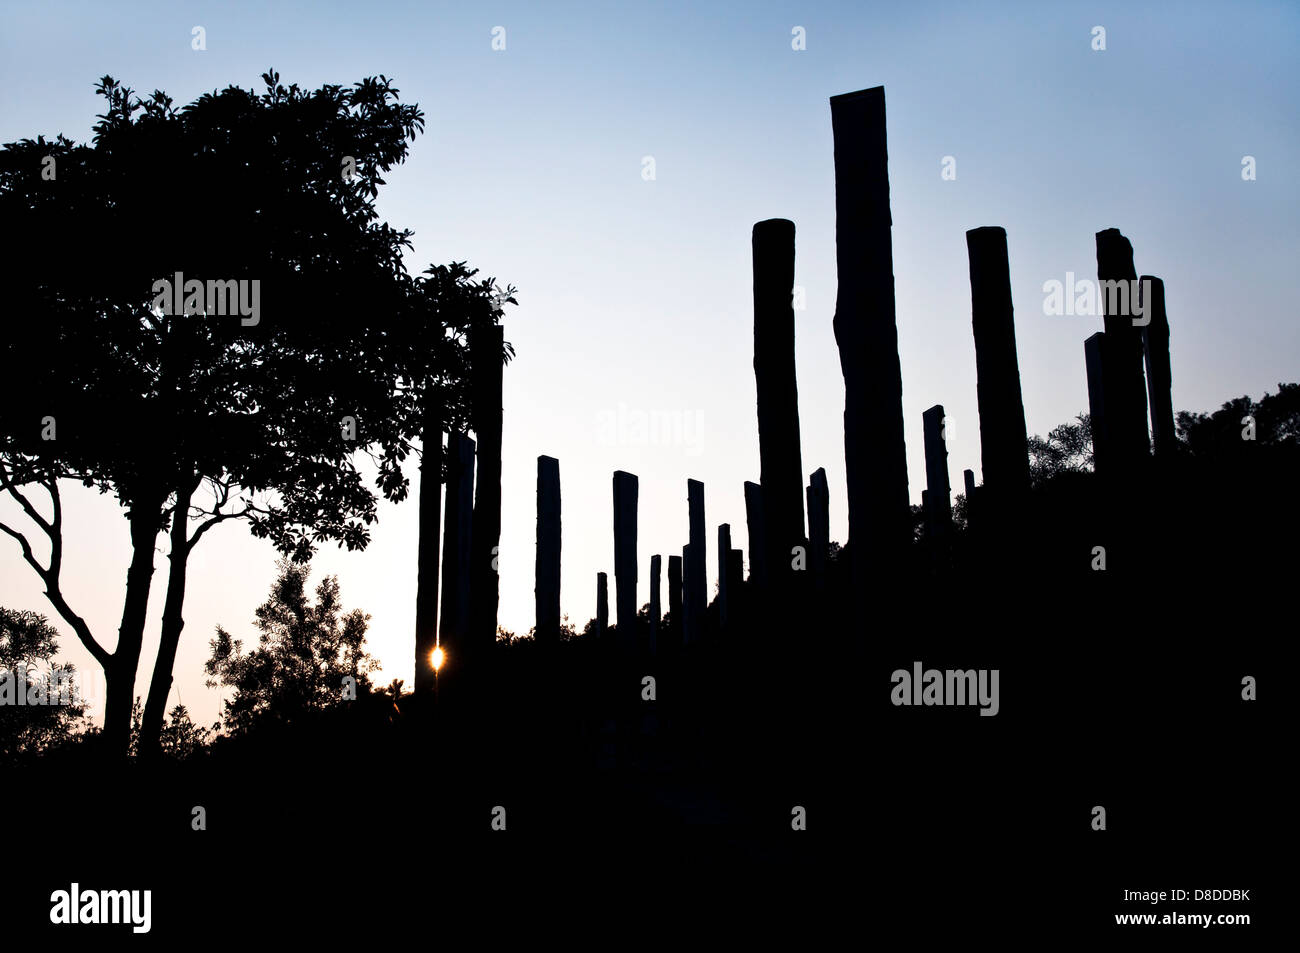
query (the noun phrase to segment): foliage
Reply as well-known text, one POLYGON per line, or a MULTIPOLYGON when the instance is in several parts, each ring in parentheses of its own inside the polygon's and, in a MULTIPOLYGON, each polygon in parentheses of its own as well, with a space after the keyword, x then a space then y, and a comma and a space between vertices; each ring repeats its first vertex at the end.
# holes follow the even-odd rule
POLYGON ((1219 410, 1209 413, 1179 412, 1176 419, 1178 436, 1193 457, 1201 458, 1238 454, 1250 448, 1250 441, 1242 438, 1248 416, 1254 419, 1254 443, 1260 445, 1295 448, 1300 445, 1300 383, 1278 383, 1278 393, 1271 395, 1267 393, 1257 402, 1246 396, 1225 402, 1219 410))
POLYGON ((16 675, 21 670, 26 685, 32 688, 27 697, 43 697, 51 704, 0 704, 0 761, 9 761, 21 756, 41 753, 79 736, 89 728, 84 702, 74 681, 75 671, 73 664, 54 661, 58 646, 58 634, 45 617, 35 612, 14 610, 0 607, 0 672, 12 679, 15 692, 22 685, 16 675), (67 686, 68 705, 56 704, 62 686, 67 686))
MULTIPOLYGON (((186 760, 206 752, 209 744, 221 727, 219 721, 210 728, 205 728, 195 725, 186 706, 178 702, 171 710, 162 727, 160 737, 160 751, 163 757, 174 760, 186 760)), ((137 757, 140 753, 141 733, 143 710, 138 697, 132 707, 130 755, 137 757)))
POLYGON ((1028 438, 1028 448, 1031 486, 1040 486, 1059 474, 1069 472, 1089 472, 1093 466, 1093 452, 1090 415, 1086 413, 1079 413, 1074 422, 1064 423, 1051 430, 1046 439, 1036 435, 1028 438))
MULTIPOLYGON (((59 550, 58 480, 69 477, 114 494, 131 513, 135 552, 150 552, 172 509, 203 520, 192 537, 173 531, 173 572, 206 529, 226 519, 246 519, 254 533, 301 562, 326 540, 357 550, 367 545, 378 502, 357 464, 362 453, 375 465, 377 491, 395 502, 409 492, 402 464, 423 432, 425 402, 436 397, 460 421, 468 403, 468 330, 495 320, 514 294, 457 262, 411 278, 402 259, 412 236, 380 221, 374 204, 385 173, 404 160, 425 119, 384 76, 310 91, 283 84, 271 69, 262 94, 230 86, 179 108, 161 90, 142 98, 106 75, 96 89, 106 102, 89 146, 39 137, 6 144, 0 152, 0 216, 18 240, 8 248, 6 296, 15 319, 0 347, 0 483, 59 550), (158 283, 178 276, 205 289, 176 313, 159 304, 158 283), (231 301, 213 302, 217 282, 256 288, 256 314, 231 313, 231 301), (31 482, 43 486, 53 500, 54 519, 42 519, 16 491, 31 482)), ((59 593, 57 558, 43 568, 23 532, 0 523, 47 585, 51 601, 111 677, 109 714, 123 743, 151 573, 148 563, 129 582, 118 649, 109 655, 59 593)), ((168 684, 182 600, 170 600, 155 686, 168 684)), ((145 728, 163 716, 151 687, 145 728)))
POLYGON ((286 722, 342 704, 347 698, 348 677, 353 679, 357 698, 374 690, 368 676, 381 665, 364 651, 364 642, 370 616, 359 609, 343 611, 337 577, 325 577, 315 587, 316 604, 310 604, 306 588, 310 567, 283 559, 278 562, 278 575, 267 600, 256 611, 256 625, 260 632, 257 648, 245 654, 242 643, 220 626, 210 643, 211 655, 205 666, 210 687, 222 686, 234 689, 234 696, 224 702, 225 726, 234 734, 244 733, 265 720, 286 722))

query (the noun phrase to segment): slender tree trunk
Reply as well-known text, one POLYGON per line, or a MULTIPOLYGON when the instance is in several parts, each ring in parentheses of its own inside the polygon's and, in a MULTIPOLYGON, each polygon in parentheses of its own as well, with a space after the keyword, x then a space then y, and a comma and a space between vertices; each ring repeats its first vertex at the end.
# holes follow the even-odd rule
POLYGON ((164 496, 146 494, 145 498, 132 504, 129 516, 133 555, 128 572, 126 593, 117 646, 105 671, 107 693, 104 729, 102 739, 106 753, 113 757, 124 757, 128 754, 135 678, 138 667, 150 589, 154 568, 153 561, 154 549, 164 496))
POLYGON ((160 753, 160 737, 173 678, 172 674, 180 636, 184 625, 182 614, 190 549, 188 534, 188 512, 192 497, 200 482, 196 477, 188 486, 177 488, 171 530, 170 567, 162 621, 160 643, 142 719, 138 755, 143 760, 154 760, 160 753))

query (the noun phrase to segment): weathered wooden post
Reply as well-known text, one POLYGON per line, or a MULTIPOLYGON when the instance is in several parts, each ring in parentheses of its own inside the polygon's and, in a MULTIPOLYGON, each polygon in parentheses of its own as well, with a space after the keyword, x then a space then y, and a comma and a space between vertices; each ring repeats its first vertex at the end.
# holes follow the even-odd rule
POLYGON ((1142 276, 1139 281, 1142 297, 1142 312, 1147 323, 1142 329, 1152 434, 1155 454, 1158 459, 1168 459, 1177 452, 1178 442, 1175 426, 1171 387, 1172 383, 1170 355, 1170 330, 1167 318, 1163 280, 1152 276, 1142 276))
POLYGON ((1000 503, 1023 498, 1030 486, 1026 427, 1018 364, 1006 234, 1002 227, 981 227, 966 232, 972 300, 972 323, 976 350, 977 386, 984 488, 986 493, 995 495, 1000 503))
POLYGON ((766 547, 761 485, 747 480, 744 484, 744 493, 749 546, 750 576, 759 591, 764 591, 767 581, 765 551, 766 547))
POLYGON ((879 581, 894 575, 912 541, 901 382, 895 308, 884 88, 876 87, 833 97, 830 101, 835 152, 837 272, 838 284, 834 328, 846 390, 844 421, 849 537, 858 592, 877 588, 879 581))
POLYGON ((504 346, 503 328, 499 325, 477 326, 470 334, 470 343, 474 382, 471 414, 477 437, 478 469, 471 546, 471 634, 465 649, 475 653, 490 651, 496 638, 499 592, 498 557, 501 523, 502 397, 504 346))
POLYGON ((670 555, 668 562, 668 596, 669 612, 673 637, 669 644, 675 646, 682 642, 683 622, 683 556, 670 555))
POLYGON ((810 475, 810 481, 807 487, 809 542, 809 564, 816 590, 821 591, 825 585, 826 565, 829 547, 829 494, 825 469, 820 467, 810 475))
POLYGON ((1103 309, 1105 335, 1103 373, 1107 406, 1105 425, 1111 468, 1130 475, 1150 455, 1141 329, 1134 324, 1137 302, 1132 291, 1137 277, 1133 262, 1133 246, 1118 230, 1112 228, 1095 233, 1100 297, 1103 309))
POLYGON ((597 579, 596 635, 603 645, 608 635, 608 593, 607 574, 603 572, 597 572, 597 579))
POLYGON ((683 559, 685 594, 684 642, 688 644, 695 642, 702 636, 707 605, 707 576, 706 572, 707 546, 705 539, 704 487, 702 482, 688 479, 689 537, 690 541, 684 550, 683 559))
POLYGON ((945 433, 945 413, 942 405, 936 405, 923 412, 924 444, 927 481, 925 512, 927 527, 927 537, 933 540, 944 540, 950 535, 951 521, 951 506, 945 433))
POLYGON ((420 469, 419 532, 417 555, 417 581, 414 691, 421 692, 434 690, 436 675, 430 658, 437 643, 440 515, 441 507, 443 437, 440 408, 431 397, 426 397, 423 412, 423 443, 420 469))
POLYGON ((694 581, 703 560, 694 546, 688 543, 683 548, 682 562, 684 575, 683 644, 692 644, 701 638, 705 620, 706 604, 702 586, 697 586, 694 581))
POLYGON ((1092 437, 1094 470, 1100 478, 1108 476, 1110 469, 1110 454, 1105 371, 1106 359, 1106 337, 1104 332, 1096 332, 1085 340, 1085 359, 1089 402, 1090 428, 1092 437))
POLYGON ((448 658, 458 661, 468 633, 470 602, 470 582, 475 456, 475 441, 462 433, 449 434, 447 449, 449 462, 443 534, 442 592, 440 610, 439 641, 448 658))
POLYGON ((976 485, 973 470, 966 468, 963 472, 966 512, 966 524, 968 529, 973 529, 977 519, 975 512, 976 485))
POLYGON ((616 471, 613 476, 616 608, 619 642, 623 651, 631 651, 636 643, 637 609, 637 533, 638 477, 624 471, 616 471))
POLYGON ((728 622, 723 625, 735 625, 737 619, 742 617, 743 609, 741 604, 743 597, 743 551, 739 549, 727 550, 725 579, 729 595, 727 603, 728 622))
MULTIPOLYGON (((756 381, 763 514, 767 549, 766 564, 772 596, 785 603, 791 595, 791 549, 805 544, 802 472, 795 358, 795 332, 792 296, 795 254, 795 225, 788 220, 774 219, 756 223, 752 233, 754 320, 754 369, 756 381)), ((729 548, 720 550, 719 566, 724 568, 729 548)))
POLYGON ((718 531, 718 598, 720 626, 724 628, 728 627, 730 615, 728 565, 731 551, 730 524, 719 524, 718 531))
POLYGON ((652 656, 657 654, 659 629, 661 624, 661 555, 652 555, 651 560, 650 605, 649 626, 649 651, 652 656))
POLYGON ((561 612, 560 586, 561 582, 561 551, 562 537, 559 465, 558 459, 543 455, 538 457, 535 591, 536 623, 535 637, 539 645, 552 646, 558 644, 560 636, 561 612))

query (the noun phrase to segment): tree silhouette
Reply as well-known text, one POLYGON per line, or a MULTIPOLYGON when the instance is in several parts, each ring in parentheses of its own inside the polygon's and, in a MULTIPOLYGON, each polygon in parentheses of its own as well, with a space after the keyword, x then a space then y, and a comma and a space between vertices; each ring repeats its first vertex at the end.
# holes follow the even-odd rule
POLYGON ((16 697, 4 699, 0 706, 0 761, 10 761, 25 755, 42 753, 78 735, 89 727, 85 714, 85 705, 73 681, 75 670, 73 664, 56 662, 58 634, 43 615, 29 611, 18 611, 0 607, 0 676, 9 682, 8 691, 24 691, 30 697, 44 698, 48 703, 17 705, 16 697), (65 685, 68 705, 57 703, 65 685))
POLYGON ((242 641, 233 638, 224 628, 218 627, 205 668, 209 687, 233 687, 235 695, 224 702, 224 724, 232 733, 242 734, 265 722, 289 723, 374 691, 368 675, 381 666, 363 649, 370 616, 359 609, 343 612, 337 577, 325 577, 316 585, 314 606, 307 597, 308 567, 283 558, 277 563, 279 574, 266 601, 256 611, 256 625, 260 633, 257 648, 245 654, 242 641))
POLYGON ((1177 416, 1178 436, 1193 456, 1199 458, 1232 455, 1246 451, 1250 444, 1296 447, 1300 442, 1300 383, 1279 383, 1277 394, 1266 394, 1257 402, 1245 396, 1224 403, 1220 409, 1211 413, 1180 412, 1177 416), (1247 438, 1247 416, 1253 420, 1253 437, 1247 438))
POLYGON ((410 236, 379 221, 373 205, 384 173, 403 159, 424 118, 384 77, 309 92, 282 84, 272 70, 261 96, 231 86, 178 110, 162 91, 142 100, 106 76, 97 90, 109 102, 90 147, 40 139, 8 144, 0 158, 0 209, 28 242, 14 265, 16 311, 40 318, 4 342, 3 365, 14 370, 0 386, 0 484, 52 542, 49 565, 39 564, 24 532, 0 524, 45 582, 52 603, 105 670, 108 690, 104 737, 111 751, 125 751, 157 533, 170 523, 170 568, 159 649, 141 725, 141 754, 157 752, 180 632, 189 556, 203 535, 220 521, 243 519, 284 553, 306 560, 319 542, 335 540, 353 550, 366 546, 377 500, 353 460, 363 450, 378 470, 377 489, 391 500, 404 499, 409 484, 400 467, 424 425, 425 392, 438 383, 438 399, 456 414, 465 403, 463 347, 429 347, 445 326, 490 319, 483 288, 461 264, 414 281, 401 263, 410 236), (67 477, 114 494, 128 511, 133 549, 117 649, 108 653, 64 599, 60 588, 61 518, 58 481, 67 477), (211 299, 213 283, 240 282, 259 288, 257 315, 234 315, 211 299), (208 300, 186 301, 180 314, 160 303, 154 282, 178 275, 204 283, 208 300), (185 195, 204 213, 199 228, 159 228, 159 204, 185 195), (22 491, 41 485, 50 497, 53 516, 43 516, 22 491), (57 163, 54 182, 40 178, 47 154, 57 163))
MULTIPOLYGON (((158 755, 173 760, 186 760, 206 751, 210 740, 220 725, 220 721, 211 728, 204 728, 194 724, 185 705, 178 703, 170 712, 161 729, 158 746, 158 755)), ((143 707, 137 697, 132 709, 130 754, 139 755, 143 716, 143 707)))
POLYGON ((1063 423, 1051 430, 1046 439, 1036 434, 1028 438, 1029 465, 1031 485, 1037 487, 1061 473, 1090 471, 1093 466, 1093 452, 1090 415, 1086 413, 1079 413, 1074 422, 1063 423))

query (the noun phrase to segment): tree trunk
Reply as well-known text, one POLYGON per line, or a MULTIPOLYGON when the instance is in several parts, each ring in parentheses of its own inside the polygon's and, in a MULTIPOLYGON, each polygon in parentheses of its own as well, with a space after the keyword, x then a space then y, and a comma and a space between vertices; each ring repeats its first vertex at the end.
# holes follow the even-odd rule
POLYGON ((105 751, 111 757, 126 756, 129 750, 132 704, 152 576, 154 548, 164 497, 146 495, 144 499, 132 504, 129 516, 133 555, 128 572, 126 592, 117 646, 105 671, 107 693, 104 728, 102 738, 105 751))
POLYGON ((162 621, 160 643, 142 719, 138 750, 140 760, 155 760, 160 753, 160 737, 172 681, 172 674, 180 636, 184 625, 182 614, 190 549, 188 534, 188 512, 193 494, 200 484, 196 478, 189 486, 177 489, 171 532, 170 567, 162 621))

